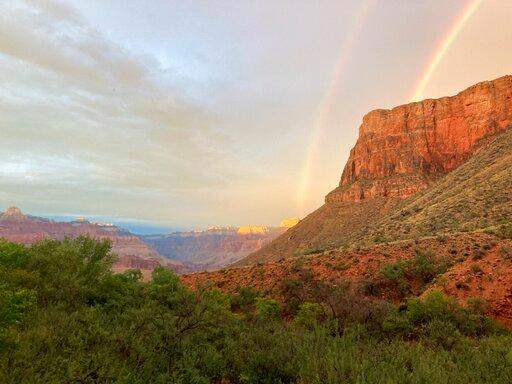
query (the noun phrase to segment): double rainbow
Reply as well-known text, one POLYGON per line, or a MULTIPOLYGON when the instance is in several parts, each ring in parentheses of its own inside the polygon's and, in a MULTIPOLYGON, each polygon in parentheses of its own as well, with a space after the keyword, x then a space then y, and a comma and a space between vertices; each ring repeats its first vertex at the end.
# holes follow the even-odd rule
MULTIPOLYGON (((327 91, 320 105, 318 116, 309 145, 305 162, 302 171, 297 196, 297 200, 301 218, 305 215, 308 192, 311 187, 313 169, 317 159, 322 135, 326 124, 329 113, 335 101, 336 92, 342 79, 350 54, 363 28, 371 10, 375 5, 375 0, 367 0, 359 12, 353 29, 343 45, 340 53, 337 58, 327 91)), ((425 90, 437 68, 456 39, 483 2, 483 0, 470 0, 462 10, 436 48, 431 58, 416 83, 410 101, 418 101, 422 99, 425 90)))

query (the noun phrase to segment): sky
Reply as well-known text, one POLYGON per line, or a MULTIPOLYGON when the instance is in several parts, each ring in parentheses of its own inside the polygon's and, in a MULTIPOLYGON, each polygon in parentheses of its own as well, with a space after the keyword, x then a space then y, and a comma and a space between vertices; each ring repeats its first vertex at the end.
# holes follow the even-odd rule
POLYGON ((55 217, 87 216, 157 228, 203 228, 210 225, 276 225, 285 217, 304 216, 322 205, 325 194, 336 187, 351 147, 355 144, 362 116, 374 108, 389 108, 421 98, 439 97, 454 94, 477 82, 512 73, 512 0, 375 0, 347 1, 321 0, 235 1, 109 0, 0 0, 0 211, 14 204, 29 213, 55 217))

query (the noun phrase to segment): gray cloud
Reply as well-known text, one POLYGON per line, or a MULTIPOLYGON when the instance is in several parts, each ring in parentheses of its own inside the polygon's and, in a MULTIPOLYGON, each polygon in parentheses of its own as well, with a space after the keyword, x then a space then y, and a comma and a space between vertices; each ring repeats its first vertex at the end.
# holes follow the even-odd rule
MULTIPOLYGON (((4 4, 0 18, 0 80, 3 84, 0 94, 0 141, 0 178, 3 200, 32 200, 32 207, 44 192, 44 207, 49 207, 57 201, 59 206, 72 211, 74 205, 97 211, 103 201, 111 201, 113 210, 122 211, 123 199, 142 200, 149 197, 159 204, 179 203, 183 195, 206 188, 222 187, 228 177, 237 178, 225 170, 231 161, 227 136, 218 127, 219 117, 187 96, 184 89, 175 86, 184 79, 170 79, 167 72, 164 77, 157 61, 148 56, 136 56, 104 38, 99 32, 88 26, 73 8, 57 2, 26 1, 4 4)), ((163 209, 155 206, 146 215, 152 216, 163 209)), ((136 214, 132 208, 127 213, 136 214)))

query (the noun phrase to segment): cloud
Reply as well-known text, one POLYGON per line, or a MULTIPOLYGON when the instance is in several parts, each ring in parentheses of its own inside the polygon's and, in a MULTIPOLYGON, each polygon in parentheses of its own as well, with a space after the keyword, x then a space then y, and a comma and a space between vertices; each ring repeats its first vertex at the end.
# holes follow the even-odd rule
POLYGON ((73 205, 103 213, 108 209, 103 202, 112 203, 111 210, 137 215, 137 207, 149 210, 137 216, 164 218, 159 204, 181 204, 188 194, 196 194, 205 189, 220 188, 242 175, 232 165, 234 161, 229 137, 221 128, 222 118, 186 94, 186 79, 170 76, 152 56, 134 54, 115 44, 87 24, 78 12, 70 6, 54 1, 15 1, 3 4, 0 16, 0 115, 0 179, 1 199, 21 200, 25 204, 47 209, 73 209, 73 205))

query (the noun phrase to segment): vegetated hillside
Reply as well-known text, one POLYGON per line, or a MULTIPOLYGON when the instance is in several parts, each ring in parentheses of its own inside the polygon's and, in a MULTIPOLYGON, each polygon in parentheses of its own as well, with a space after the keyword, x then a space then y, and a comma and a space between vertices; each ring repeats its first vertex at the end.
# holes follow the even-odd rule
POLYGON ((338 187, 327 195, 325 205, 310 215, 289 232, 280 237, 236 265, 245 265, 292 256, 296 252, 308 252, 312 249, 321 249, 338 245, 357 234, 366 233, 369 226, 373 226, 394 208, 398 201, 430 186, 449 172, 455 170, 476 152, 512 123, 512 76, 505 76, 495 80, 479 83, 453 96, 407 104, 388 110, 379 109, 368 113, 363 119, 358 138, 345 167, 338 187))
POLYGON ((267 244, 272 240, 286 231, 286 228, 266 228, 262 233, 241 233, 237 228, 222 230, 210 230, 198 232, 179 232, 166 235, 157 235, 143 236, 142 239, 156 250, 162 255, 171 259, 194 264, 194 269, 201 270, 218 269, 235 262, 243 258, 267 244))
POLYGON ((354 290, 376 298, 397 300, 404 297, 421 295, 430 289, 436 288, 459 299, 462 304, 477 297, 485 301, 485 311, 508 325, 512 325, 512 129, 508 129, 479 150, 470 160, 429 188, 402 201, 396 209, 377 220, 372 228, 347 235, 337 248, 322 247, 296 252, 295 256, 270 263, 230 269, 213 273, 186 275, 183 280, 191 286, 212 285, 233 293, 243 286, 253 286, 271 296, 280 298, 285 305, 296 300, 302 301, 310 299, 311 292, 319 283, 337 285, 349 282, 354 290))
MULTIPOLYGON (((149 281, 141 281, 141 272, 132 270, 113 275, 111 267, 113 257, 107 242, 81 237, 61 241, 44 241, 28 247, 0 240, 0 382, 5 384, 32 383, 216 383, 235 384, 258 383, 319 384, 355 383, 509 384, 512 379, 512 334, 484 315, 485 303, 480 299, 468 299, 463 307, 437 291, 428 292, 422 297, 393 303, 378 301, 351 290, 347 284, 327 285, 315 280, 311 258, 293 266, 293 272, 298 278, 287 283, 285 293, 290 299, 283 305, 248 286, 229 296, 216 289, 189 290, 171 270, 156 267, 149 281)), ((438 271, 437 265, 426 263, 433 258, 425 252, 418 252, 400 267, 417 277, 407 280, 393 272, 400 271, 399 267, 384 266, 384 283, 391 289, 395 286, 415 292, 438 271)), ((493 236, 482 234, 477 236, 479 244, 493 236)), ((467 234, 464 243, 474 246, 467 234)), ((346 271, 355 268, 355 257, 346 271)), ((257 273, 265 282, 268 273, 257 273)))
POLYGON ((389 241, 433 235, 448 232, 471 231, 512 222, 512 127, 502 134, 494 138, 492 142, 480 150, 462 166, 450 173, 431 187, 406 199, 391 213, 378 220, 364 233, 360 232, 347 237, 347 241, 353 243, 365 243, 389 241))
POLYGON ((237 294, 249 287, 269 297, 278 299, 288 314, 294 314, 301 302, 317 301, 325 287, 345 287, 355 293, 374 299, 398 302, 408 297, 421 296, 434 288, 456 298, 461 305, 470 305, 474 301, 481 301, 482 311, 494 317, 507 326, 512 326, 512 227, 501 227, 493 233, 478 232, 462 233, 374 245, 366 248, 336 249, 308 256, 298 256, 273 262, 212 272, 196 273, 182 276, 182 280, 191 287, 214 287, 231 294, 237 294))
POLYGON ((342 236, 348 236, 353 232, 367 227, 369 222, 383 216, 398 204, 400 200, 396 198, 375 198, 362 201, 358 203, 348 202, 332 203, 326 204, 306 217, 297 225, 264 247, 238 262, 234 266, 250 265, 262 262, 276 261, 284 257, 290 257, 299 253, 303 254, 314 253, 327 247, 334 247, 342 236))

